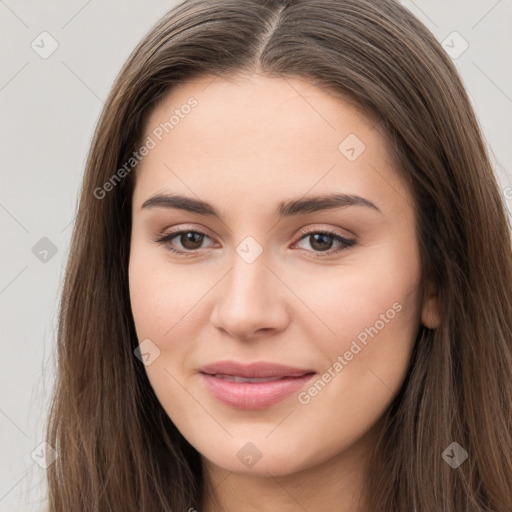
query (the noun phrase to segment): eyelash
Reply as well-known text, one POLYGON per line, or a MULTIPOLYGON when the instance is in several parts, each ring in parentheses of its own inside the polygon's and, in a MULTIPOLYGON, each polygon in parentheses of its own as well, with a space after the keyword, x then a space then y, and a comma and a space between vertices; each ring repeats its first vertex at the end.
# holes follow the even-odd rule
MULTIPOLYGON (((316 258, 321 258, 341 253, 347 251, 356 244, 356 240, 345 238, 333 232, 306 227, 299 232, 302 236, 294 243, 297 243, 313 234, 327 235, 342 245, 339 248, 334 250, 320 251, 306 251, 309 252, 313 252, 316 258)), ((157 239, 156 242, 164 246, 171 252, 187 257, 196 255, 199 250, 191 251, 183 251, 173 248, 170 244, 170 240, 184 233, 193 233, 202 235, 206 237, 210 238, 207 234, 199 230, 191 229, 186 229, 169 233, 162 236, 157 239)))

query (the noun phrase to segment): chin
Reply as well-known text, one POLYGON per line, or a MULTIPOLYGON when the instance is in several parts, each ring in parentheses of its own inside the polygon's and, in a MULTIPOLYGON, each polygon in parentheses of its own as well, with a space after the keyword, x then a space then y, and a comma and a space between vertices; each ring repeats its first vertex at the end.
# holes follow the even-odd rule
MULTIPOLYGON (((223 470, 241 475, 266 477, 270 474, 277 477, 289 475, 306 469, 315 462, 306 453, 302 453, 297 448, 281 445, 281 452, 269 442, 267 445, 258 447, 257 443, 234 441, 232 447, 227 445, 223 450, 220 446, 215 452, 210 449, 200 452, 204 464, 215 466, 223 470)), ((295 446, 300 446, 300 442, 295 446)))

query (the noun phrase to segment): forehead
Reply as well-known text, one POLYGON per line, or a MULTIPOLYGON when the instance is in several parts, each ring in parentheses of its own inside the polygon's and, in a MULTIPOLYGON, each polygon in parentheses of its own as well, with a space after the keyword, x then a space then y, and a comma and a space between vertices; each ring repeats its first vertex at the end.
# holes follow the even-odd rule
MULTIPOLYGON (((258 75, 242 75, 230 80, 213 77, 202 77, 179 85, 160 101, 147 118, 143 140, 152 140, 155 146, 141 161, 137 169, 138 196, 177 187, 183 191, 210 196, 213 191, 248 195, 258 192, 269 198, 274 194, 295 196, 315 187, 315 192, 323 192, 340 186, 354 194, 368 193, 368 188, 382 188, 383 178, 396 190, 403 188, 393 168, 386 140, 374 119, 344 99, 300 79, 266 77, 258 75)), ((382 195, 390 194, 390 190, 381 190, 382 195)))
MULTIPOLYGON (((173 136, 179 135, 178 125, 193 125, 194 132, 206 142, 220 143, 228 130, 237 134, 237 143, 243 143, 242 136, 248 133, 255 138, 254 143, 265 140, 268 145, 279 134, 278 141, 309 140, 316 144, 321 143, 324 148, 337 148, 337 143, 345 131, 350 130, 361 138, 369 139, 365 132, 374 131, 370 138, 379 138, 379 134, 376 120, 348 99, 330 89, 320 88, 302 79, 287 77, 269 77, 255 74, 238 76, 228 79, 208 76, 197 78, 179 85, 166 95, 149 116, 144 130, 148 134, 156 127, 172 118, 173 114, 179 114, 173 121, 173 136), (187 105, 193 99, 196 105, 191 109, 187 105), (184 122, 189 117, 190 121, 184 122)), ((232 152, 237 148, 231 145, 232 152)))

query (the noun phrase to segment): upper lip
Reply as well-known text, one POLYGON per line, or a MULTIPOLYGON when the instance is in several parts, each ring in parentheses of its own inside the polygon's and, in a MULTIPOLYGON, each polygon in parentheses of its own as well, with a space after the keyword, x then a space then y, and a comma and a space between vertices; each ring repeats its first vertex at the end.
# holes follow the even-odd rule
POLYGON ((212 375, 219 374, 251 378, 280 377, 297 377, 314 372, 314 370, 297 368, 270 362, 263 362, 241 363, 233 361, 220 361, 202 367, 199 372, 212 375))

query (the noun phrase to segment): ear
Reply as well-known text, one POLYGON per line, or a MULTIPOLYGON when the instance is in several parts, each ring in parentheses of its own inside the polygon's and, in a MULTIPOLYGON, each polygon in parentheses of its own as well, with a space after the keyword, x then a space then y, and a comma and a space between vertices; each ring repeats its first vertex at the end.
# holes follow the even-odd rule
POLYGON ((428 288, 427 297, 423 305, 421 317, 422 324, 429 329, 433 329, 437 328, 441 324, 441 320, 438 303, 438 295, 437 290, 433 283, 429 282, 428 288))

